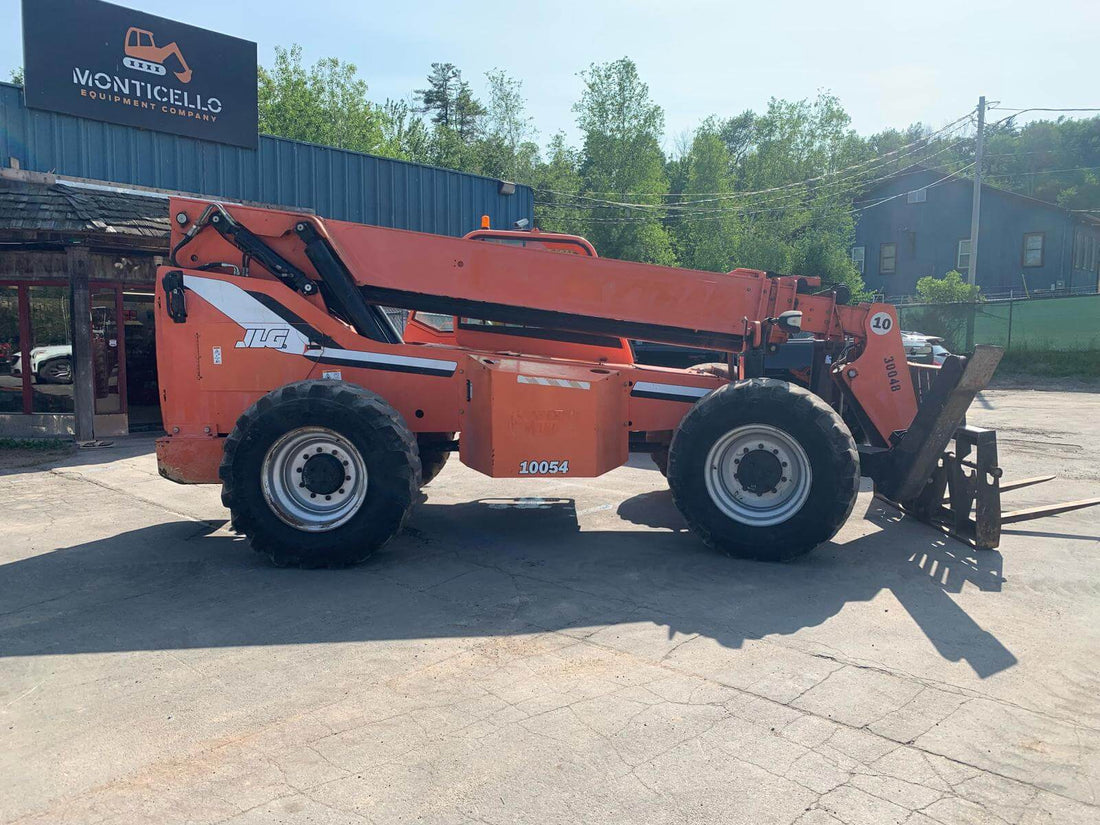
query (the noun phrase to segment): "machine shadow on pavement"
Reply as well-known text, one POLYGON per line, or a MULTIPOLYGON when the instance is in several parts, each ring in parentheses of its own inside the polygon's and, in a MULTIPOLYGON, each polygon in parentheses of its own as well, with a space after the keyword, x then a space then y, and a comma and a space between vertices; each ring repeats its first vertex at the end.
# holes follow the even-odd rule
POLYGON ((966 662, 982 679, 1013 666, 1017 658, 950 598, 966 585, 997 593, 1002 582, 1000 553, 974 551, 871 500, 863 518, 880 529, 842 544, 830 543, 792 564, 770 564, 732 559, 710 550, 684 530, 667 491, 644 493, 620 505, 622 516, 669 530, 580 530, 573 501, 567 498, 488 499, 466 503, 421 505, 404 534, 361 567, 339 570, 277 569, 249 549, 246 542, 213 525, 182 520, 164 523, 14 561, 0 568, 0 657, 119 651, 504 635, 652 621, 673 633, 702 635, 730 648, 774 634, 784 635, 824 623, 850 603, 870 600, 883 589, 890 590, 943 658, 966 662))

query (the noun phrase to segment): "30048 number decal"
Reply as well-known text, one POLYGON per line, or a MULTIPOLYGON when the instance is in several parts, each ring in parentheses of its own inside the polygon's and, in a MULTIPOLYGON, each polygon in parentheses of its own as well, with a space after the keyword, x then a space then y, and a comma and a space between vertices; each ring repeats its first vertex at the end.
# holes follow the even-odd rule
POLYGON ((556 461, 538 460, 532 460, 530 461, 521 461, 519 474, 535 474, 539 475, 554 474, 567 474, 569 471, 569 460, 556 461))

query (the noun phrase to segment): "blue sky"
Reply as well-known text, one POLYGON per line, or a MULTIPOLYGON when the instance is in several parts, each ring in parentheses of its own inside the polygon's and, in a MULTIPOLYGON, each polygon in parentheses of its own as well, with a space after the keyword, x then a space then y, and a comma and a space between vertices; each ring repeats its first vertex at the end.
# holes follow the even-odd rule
MULTIPOLYGON (((1100 3, 1095 0, 966 0, 896 3, 853 0, 727 0, 604 0, 540 2, 356 2, 352 0, 236 0, 191 0, 186 4, 164 0, 140 0, 121 4, 258 42, 260 63, 271 63, 274 45, 302 44, 307 63, 326 55, 356 62, 375 99, 405 98, 422 83, 432 61, 451 61, 460 67, 477 92, 484 88, 484 72, 498 66, 521 80, 542 141, 559 128, 576 137, 571 107, 582 89, 577 73, 591 63, 631 56, 666 114, 666 149, 709 114, 727 115, 764 107, 771 96, 800 100, 826 88, 838 95, 862 134, 919 121, 938 127, 971 109, 982 92, 1006 106, 1100 107, 1100 3)), ((13 21, 0 32, 0 73, 21 64, 20 0, 0 0, 0 19, 13 21)))

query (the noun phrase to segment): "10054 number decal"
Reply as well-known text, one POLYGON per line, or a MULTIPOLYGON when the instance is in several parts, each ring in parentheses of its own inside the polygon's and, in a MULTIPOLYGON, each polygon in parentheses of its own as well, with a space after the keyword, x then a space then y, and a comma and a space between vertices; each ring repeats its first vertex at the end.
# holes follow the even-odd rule
POLYGON ((567 474, 569 471, 569 460, 556 461, 538 460, 532 460, 530 461, 521 461, 519 474, 535 474, 539 475, 554 474, 567 474))

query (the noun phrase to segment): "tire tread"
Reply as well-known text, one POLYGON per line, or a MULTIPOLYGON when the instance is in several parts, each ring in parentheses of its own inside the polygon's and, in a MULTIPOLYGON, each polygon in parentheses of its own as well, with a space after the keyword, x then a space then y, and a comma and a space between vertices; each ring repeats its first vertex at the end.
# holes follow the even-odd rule
POLYGON ((308 379, 283 386, 261 397, 242 413, 225 442, 218 474, 222 482, 221 501, 230 512, 230 529, 248 536, 253 550, 267 556, 278 566, 319 567, 340 567, 361 562, 383 546, 404 527, 419 491, 420 463, 416 440, 397 411, 379 396, 359 387, 326 380, 308 379), (249 440, 262 417, 277 414, 281 405, 304 402, 309 415, 322 417, 334 403, 351 411, 362 425, 368 427, 395 465, 384 489, 400 508, 400 515, 379 526, 377 539, 358 545, 347 544, 320 554, 303 553, 303 542, 293 543, 280 539, 276 531, 267 530, 253 507, 248 506, 236 489, 238 482, 233 467, 242 448, 249 446, 249 440))

